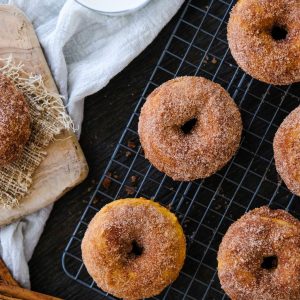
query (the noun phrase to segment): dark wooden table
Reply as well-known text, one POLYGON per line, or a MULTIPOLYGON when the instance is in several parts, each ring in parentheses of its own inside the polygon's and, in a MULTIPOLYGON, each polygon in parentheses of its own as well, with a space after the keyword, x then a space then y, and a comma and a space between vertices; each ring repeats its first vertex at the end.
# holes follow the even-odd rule
POLYGON ((119 74, 102 90, 86 99, 85 104, 84 120, 80 142, 90 168, 89 176, 83 183, 68 193, 56 203, 38 245, 30 262, 30 270, 32 289, 41 292, 66 299, 78 300, 103 299, 99 295, 67 277, 62 270, 61 261, 62 253, 85 207, 87 202, 106 166, 117 142, 141 94, 174 27, 180 13, 180 11, 160 34, 150 46, 119 74))

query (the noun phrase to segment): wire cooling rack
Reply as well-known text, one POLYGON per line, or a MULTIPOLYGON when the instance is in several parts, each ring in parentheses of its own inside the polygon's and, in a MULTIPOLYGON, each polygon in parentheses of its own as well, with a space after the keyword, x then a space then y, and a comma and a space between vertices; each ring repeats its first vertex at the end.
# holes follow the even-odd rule
POLYGON ((264 205, 269 205, 274 208, 283 208, 300 218, 300 200, 290 193, 281 181, 276 172, 273 158, 272 141, 277 128, 288 113, 299 105, 299 84, 285 87, 276 87, 259 82, 253 79, 238 68, 229 51, 226 38, 226 29, 229 12, 236 1, 230 0, 191 0, 186 2, 184 10, 159 60, 140 100, 125 129, 108 165, 63 254, 63 266, 65 271, 71 278, 105 296, 109 299, 116 299, 98 289, 96 285, 88 274, 82 262, 80 247, 81 241, 88 224, 97 211, 106 204, 118 198, 141 196, 154 199, 169 207, 178 216, 187 237, 188 248, 186 261, 178 279, 154 299, 168 299, 172 300, 183 299, 227 299, 219 284, 216 268, 217 264, 216 257, 219 244, 229 225, 250 209, 264 205), (244 129, 241 145, 237 154, 221 171, 207 179, 190 182, 175 182, 151 166, 143 155, 137 132, 137 126, 140 109, 149 93, 165 81, 181 75, 192 75, 203 76, 221 84, 231 95, 239 106, 242 114, 244 129))

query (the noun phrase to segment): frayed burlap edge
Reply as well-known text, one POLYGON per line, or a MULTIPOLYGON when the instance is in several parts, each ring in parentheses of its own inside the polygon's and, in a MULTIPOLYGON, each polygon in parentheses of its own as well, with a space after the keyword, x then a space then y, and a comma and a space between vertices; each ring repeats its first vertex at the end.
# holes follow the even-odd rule
POLYGON ((12 80, 16 86, 23 94, 28 103, 31 117, 31 135, 29 140, 20 159, 14 162, 0 168, 0 205, 9 208, 18 206, 21 200, 27 193, 32 183, 33 174, 47 154, 46 149, 51 141, 64 129, 68 130, 73 129, 73 124, 70 118, 66 113, 61 96, 57 94, 49 92, 45 86, 41 75, 35 75, 26 73, 21 64, 15 64, 11 58, 0 60, 0 72, 12 80))

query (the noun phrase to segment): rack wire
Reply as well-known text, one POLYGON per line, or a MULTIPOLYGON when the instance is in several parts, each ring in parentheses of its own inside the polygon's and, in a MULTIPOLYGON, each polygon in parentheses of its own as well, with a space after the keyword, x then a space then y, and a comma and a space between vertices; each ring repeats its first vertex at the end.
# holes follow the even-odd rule
POLYGON ((62 261, 65 272, 73 279, 109 299, 116 299, 99 289, 88 274, 82 262, 80 244, 88 224, 97 211, 106 204, 118 198, 131 197, 139 197, 152 198, 169 207, 178 217, 184 229, 187 238, 188 248, 185 264, 178 279, 154 299, 188 299, 192 300, 203 299, 227 299, 218 281, 216 255, 221 240, 229 225, 249 210, 264 205, 285 209, 300 218, 300 201, 288 191, 278 176, 274 165, 272 143, 275 132, 286 115, 299 105, 299 84, 281 87, 268 85, 255 80, 238 68, 229 51, 226 36, 226 28, 230 10, 236 1, 232 0, 190 0, 185 3, 183 12, 128 123, 101 179, 64 251, 62 261), (191 75, 202 76, 221 84, 231 95, 241 110, 244 128, 240 149, 230 163, 216 174, 207 179, 190 182, 175 182, 157 170, 145 159, 138 139, 137 128, 139 112, 149 93, 165 81, 181 75, 191 75))

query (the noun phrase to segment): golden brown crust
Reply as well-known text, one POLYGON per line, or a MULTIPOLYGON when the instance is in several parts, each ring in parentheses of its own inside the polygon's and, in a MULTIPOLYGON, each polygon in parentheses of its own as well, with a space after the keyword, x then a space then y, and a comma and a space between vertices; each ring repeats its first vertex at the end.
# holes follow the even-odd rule
POLYGON ((30 119, 29 110, 25 99, 22 93, 17 90, 17 89, 10 79, 6 78, 4 75, 0 74, 0 165, 4 165, 18 158, 22 152, 25 145, 29 138, 31 132, 30 127, 30 119))
POLYGON ((185 181, 208 177, 220 169, 230 160, 237 150, 241 139, 242 125, 240 113, 236 105, 227 92, 219 85, 201 77, 179 77, 163 84, 152 92, 148 97, 141 111, 138 128, 141 144, 144 150, 146 158, 158 169, 174 179, 185 181), (181 130, 181 126, 193 118, 197 120, 195 125, 190 133, 186 134, 181 130))
POLYGON ((287 212, 282 210, 272 210, 267 207, 262 207, 253 210, 243 216, 237 221, 231 225, 222 240, 218 253, 218 273, 222 287, 231 299, 246 300, 295 300, 300 299, 300 222, 287 212), (277 257, 277 267, 267 269, 262 267, 264 258, 273 256, 277 257))
POLYGON ((255 78, 264 82, 279 85, 284 85, 300 81, 300 0, 240 0, 232 10, 228 25, 228 41, 231 52, 240 67, 246 72, 255 78), (287 30, 287 35, 285 39, 277 40, 272 37, 272 29, 275 25, 287 30))
POLYGON ((101 289, 117 297, 131 300, 151 297, 157 295, 168 285, 176 279, 184 263, 186 247, 183 231, 174 214, 153 201, 141 198, 137 199, 125 199, 115 201, 103 207, 95 216, 89 225, 82 242, 82 255, 84 263, 89 273, 101 289), (141 255, 134 255, 132 244, 134 240, 142 249, 141 255))
POLYGON ((289 189, 294 193, 300 197, 300 129, 300 107, 298 107, 287 116, 280 126, 275 135, 273 144, 274 152, 274 157, 277 171, 289 189))

